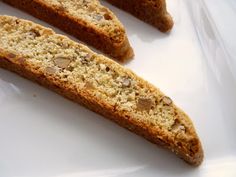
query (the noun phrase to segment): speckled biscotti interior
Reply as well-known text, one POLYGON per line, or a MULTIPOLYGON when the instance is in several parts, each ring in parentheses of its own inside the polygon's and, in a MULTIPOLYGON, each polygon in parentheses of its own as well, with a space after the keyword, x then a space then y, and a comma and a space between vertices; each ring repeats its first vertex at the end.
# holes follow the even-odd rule
POLYGON ((107 1, 116 6, 132 14, 138 18, 152 25, 157 28, 161 31, 163 32, 167 32, 171 30, 173 26, 174 23, 172 18, 168 12, 167 11, 166 4, 166 0, 107 0, 107 1))
POLYGON ((57 34, 52 30, 39 25, 32 22, 8 16, 0 16, 0 66, 4 68, 17 73, 22 76, 38 83, 56 92, 69 99, 79 103, 113 121, 133 132, 160 146, 168 149, 174 152, 180 157, 190 164, 195 165, 199 165, 203 159, 203 152, 201 144, 190 118, 179 108, 175 105, 171 99, 154 86, 138 76, 128 69, 106 57, 93 52, 87 47, 81 44, 75 42, 64 36, 57 34))
POLYGON ((127 37, 124 27, 118 19, 109 9, 105 7, 100 4, 99 0, 2 0, 5 2, 15 7, 25 11, 32 15, 49 23, 72 35, 85 42, 89 45, 94 47, 102 51, 106 54, 116 59, 121 61, 125 61, 132 58, 134 54, 127 37))

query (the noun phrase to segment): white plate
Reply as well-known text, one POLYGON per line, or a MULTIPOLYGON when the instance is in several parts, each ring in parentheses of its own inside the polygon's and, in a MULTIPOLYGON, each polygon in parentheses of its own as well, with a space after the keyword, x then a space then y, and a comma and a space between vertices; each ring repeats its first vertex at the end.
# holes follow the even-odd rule
MULTIPOLYGON (((117 15, 126 27, 130 41, 135 51, 136 57, 127 66, 171 96, 177 104, 185 110, 191 117, 202 141, 205 152, 205 160, 199 168, 192 168, 173 154, 154 145, 94 113, 47 90, 10 72, 0 69, 0 177, 128 177, 187 176, 199 176, 210 177, 221 176, 236 177, 236 171, 236 91, 236 83, 233 75, 235 58, 229 56, 226 49, 228 43, 221 42, 222 36, 217 29, 210 12, 202 1, 168 0, 168 8, 175 20, 174 30, 168 35, 160 33, 152 27, 136 19, 130 15, 107 4, 117 15)), ((0 1, 0 14, 15 15, 51 27, 51 26, 5 4, 0 1)), ((60 30, 53 28, 58 32, 64 34, 60 30)))

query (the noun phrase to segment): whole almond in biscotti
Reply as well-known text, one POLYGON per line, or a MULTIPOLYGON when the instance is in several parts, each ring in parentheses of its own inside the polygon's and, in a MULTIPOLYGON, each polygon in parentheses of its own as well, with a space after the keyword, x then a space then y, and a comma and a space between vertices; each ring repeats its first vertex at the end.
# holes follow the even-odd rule
POLYGON ((203 159, 203 152, 199 138, 189 117, 179 108, 174 104, 172 100, 151 84, 149 83, 121 65, 106 57, 95 53, 85 46, 75 42, 64 36, 57 34, 49 29, 31 22, 7 16, 0 16, 0 66, 4 68, 15 72, 22 76, 37 82, 46 87, 72 100, 85 106, 93 111, 98 113, 137 134, 142 136, 151 142, 166 148, 172 151, 189 163, 193 165, 199 165, 203 159), (39 31, 40 37, 35 36, 33 38, 31 34, 32 29, 39 31), (21 62, 21 58, 24 58, 24 62, 21 62), (66 49, 62 46, 68 45, 66 49))
POLYGON ((138 18, 156 27, 161 31, 163 32, 167 32, 171 30, 173 26, 173 22, 172 18, 168 12, 167 13, 166 5, 166 1, 164 0, 105 0, 116 6, 132 14, 138 18))
MULTIPOLYGON (((30 14, 47 22, 74 36, 92 46, 102 51, 106 54, 118 60, 123 61, 127 60, 132 58, 134 54, 132 49, 129 43, 125 30, 123 26, 116 16, 107 8, 100 4, 99 0, 2 0, 11 5, 27 12, 30 14)), ((40 34, 35 31, 32 31, 31 35, 39 36, 40 34)))

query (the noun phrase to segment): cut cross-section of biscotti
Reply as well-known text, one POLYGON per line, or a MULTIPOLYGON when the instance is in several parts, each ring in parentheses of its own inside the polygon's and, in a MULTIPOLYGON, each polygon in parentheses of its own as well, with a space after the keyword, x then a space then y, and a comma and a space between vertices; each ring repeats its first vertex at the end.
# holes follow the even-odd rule
POLYGON ((132 14, 138 18, 156 27, 161 31, 163 32, 167 32, 171 30, 173 26, 173 22, 172 18, 168 12, 167 13, 166 5, 166 1, 164 0, 105 0, 116 6, 132 14))
POLYGON ((156 144, 160 145, 173 151, 187 162, 194 165, 199 165, 203 159, 203 152, 200 141, 195 131, 193 124, 187 115, 173 103, 171 99, 149 83, 136 75, 128 69, 106 57, 95 53, 85 46, 75 42, 64 36, 56 34, 51 30, 31 22, 7 16, 0 16, 0 66, 4 68, 17 73, 22 76, 34 81, 76 102, 81 104, 94 111, 112 120, 122 126, 156 144))
POLYGON ((79 39, 96 48, 102 51, 112 57, 119 60, 124 61, 133 57, 133 51, 129 43, 124 27, 114 14, 107 8, 101 5, 98 0, 5 0, 3 1, 13 6, 23 10, 53 25, 68 33, 73 35, 79 39))

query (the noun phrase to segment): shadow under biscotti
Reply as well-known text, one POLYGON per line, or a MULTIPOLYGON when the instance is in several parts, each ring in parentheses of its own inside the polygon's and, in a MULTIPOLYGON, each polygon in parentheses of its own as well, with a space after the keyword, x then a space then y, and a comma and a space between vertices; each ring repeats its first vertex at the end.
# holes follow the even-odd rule
MULTIPOLYGON (((111 169, 121 169, 126 167, 137 166, 141 167, 136 171, 132 171, 133 176, 141 175, 145 175, 147 171, 151 171, 162 176, 171 175, 190 175, 198 173, 198 169, 190 166, 177 157, 172 153, 155 145, 150 143, 142 138, 120 127, 114 123, 89 110, 58 95, 25 79, 24 79, 13 73, 0 69, 0 89, 4 86, 11 88, 17 88, 17 94, 12 94, 10 99, 15 99, 15 103, 24 105, 26 107, 12 107, 18 115, 18 119, 25 119, 19 114, 23 111, 24 117, 29 117, 27 110, 34 112, 35 116, 28 118, 36 122, 44 122, 44 124, 37 124, 41 132, 32 132, 29 130, 24 130, 19 127, 17 131, 27 131, 32 136, 37 136, 34 144, 30 138, 24 142, 29 145, 32 156, 29 160, 31 164, 31 168, 39 174, 42 171, 50 171, 50 173, 57 175, 64 174, 65 172, 76 173, 83 163, 84 167, 91 166, 91 171, 95 167, 100 170, 111 169), (39 160, 36 156, 37 153, 41 154, 41 158, 45 159, 42 169, 36 166, 39 160), (70 164, 65 160, 69 155, 72 158, 70 164), (50 151, 50 148, 54 149, 53 156, 50 151), (60 127, 59 131, 54 127, 60 127), (73 162, 73 168, 69 165, 73 162), (36 93, 36 97, 31 96, 36 93), (46 129, 50 129, 49 133, 46 129), (40 146, 37 144, 40 142, 40 146), (42 146, 44 148, 38 148, 42 146)), ((26 171, 29 167, 26 165, 21 165, 20 168, 26 171)), ((13 142, 14 146, 19 146, 18 142, 13 142)), ((4 93, 4 89, 0 91, 0 95, 4 93)), ((0 102, 0 107, 4 104, 0 102)), ((27 150, 22 154, 27 154, 27 150)), ((12 115, 9 112, 9 117, 12 115)), ((13 89, 11 92, 15 92, 13 89)))

